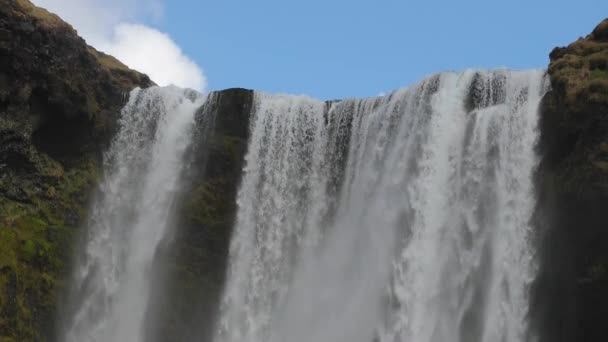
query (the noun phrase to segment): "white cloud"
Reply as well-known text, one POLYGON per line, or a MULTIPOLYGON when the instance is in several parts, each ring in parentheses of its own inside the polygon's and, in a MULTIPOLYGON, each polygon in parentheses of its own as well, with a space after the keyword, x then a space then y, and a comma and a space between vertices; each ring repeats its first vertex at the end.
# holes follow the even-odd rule
POLYGON ((112 39, 106 46, 100 45, 101 49, 116 57, 128 66, 148 74, 156 82, 163 85, 174 84, 184 87, 200 90, 206 87, 206 82, 200 68, 184 54, 168 35, 152 28, 143 25, 122 23, 116 26, 112 39))
POLYGON ((160 85, 174 84, 178 86, 204 91, 207 85, 205 76, 201 68, 189 58, 171 38, 168 34, 159 31, 153 28, 136 22, 161 19, 163 12, 162 0, 32 0, 35 4, 59 15, 77 29, 80 35, 91 45, 98 49, 114 56, 130 67, 149 75, 151 79, 160 85))

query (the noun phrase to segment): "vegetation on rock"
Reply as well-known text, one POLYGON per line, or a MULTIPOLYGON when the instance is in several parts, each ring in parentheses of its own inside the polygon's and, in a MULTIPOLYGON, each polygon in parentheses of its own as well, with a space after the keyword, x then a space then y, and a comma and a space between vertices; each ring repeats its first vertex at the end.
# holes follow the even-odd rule
POLYGON ((55 15, 33 5, 28 0, 0 0, 0 341, 47 341, 53 339, 54 313, 69 269, 68 260, 72 255, 73 241, 86 212, 89 194, 99 179, 101 154, 116 128, 116 121, 126 95, 134 86, 147 87, 153 83, 146 76, 130 70, 118 61, 87 46, 71 27, 55 15))
POLYGON ((230 89, 210 94, 206 103, 197 114, 197 129, 184 178, 186 183, 183 197, 176 216, 176 229, 174 238, 159 258, 166 266, 167 285, 154 290, 160 294, 155 298, 166 298, 154 307, 158 321, 153 323, 150 340, 163 342, 210 338, 224 283, 231 232, 236 215, 237 206, 236 199, 241 177, 249 132, 249 120, 254 92, 243 89, 230 89))
MULTIPOLYGON (((53 341, 58 298, 64 289, 79 227, 86 217, 89 195, 101 176, 101 156, 116 130, 118 116, 127 94, 134 87, 147 87, 153 84, 148 77, 129 69, 117 60, 86 45, 73 28, 56 16, 23 0, 0 0, 0 341, 53 341)), ((537 174, 539 201, 535 219, 541 245, 540 273, 534 289, 533 315, 536 329, 544 342, 607 340, 608 328, 603 321, 608 314, 608 207, 608 20, 604 20, 590 35, 552 53, 548 71, 553 86, 542 103, 539 150, 543 158, 537 174)), ((154 290, 160 299, 152 309, 159 320, 149 330, 154 341, 189 340, 186 332, 209 337, 223 287, 230 236, 236 213, 236 196, 246 152, 253 92, 241 88, 212 93, 197 115, 197 135, 189 154, 189 163, 184 175, 186 186, 175 216, 176 231, 159 252, 158 259, 164 266, 166 283, 160 281, 154 290)), ((467 102, 467 108, 479 107, 481 98, 492 98, 491 94, 475 94, 467 102)))
POLYGON ((599 341, 608 339, 608 327, 604 322, 608 309, 608 232, 605 225, 608 220, 608 19, 602 22, 589 36, 580 39, 566 47, 554 49, 550 54, 551 62, 548 69, 553 89, 544 97, 541 112, 539 151, 542 157, 537 176, 539 200, 535 221, 541 246, 540 271, 534 292, 533 315, 543 341, 551 342, 570 341, 599 341))

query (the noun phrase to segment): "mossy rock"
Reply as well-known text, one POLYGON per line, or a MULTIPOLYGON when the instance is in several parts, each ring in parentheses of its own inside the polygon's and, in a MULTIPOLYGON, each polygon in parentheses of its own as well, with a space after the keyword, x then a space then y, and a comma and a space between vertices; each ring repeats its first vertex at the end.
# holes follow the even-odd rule
POLYGON ((80 227, 87 215, 89 198, 100 178, 102 154, 116 131, 120 111, 132 89, 154 85, 147 76, 131 70, 115 59, 88 46, 72 27, 55 15, 35 6, 27 0, 5 0, 0 7, 0 341, 53 341, 58 296, 64 291, 64 281, 69 273, 69 262, 80 227))
POLYGON ((530 319, 536 334, 540 335, 539 342, 565 342, 576 341, 587 342, 608 340, 608 329, 604 323, 608 310, 608 230, 605 225, 608 220, 608 38, 608 20, 603 20, 591 34, 565 47, 554 49, 550 56, 551 60, 548 70, 552 88, 545 96, 541 105, 539 153, 542 158, 536 176, 538 201, 534 219, 540 266, 533 292, 530 319))
POLYGON ((31 203, 26 204, 0 198, 0 217, 4 218, 0 224, 0 269, 6 270, 0 274, 0 308, 13 307, 9 310, 0 310, 0 331, 6 332, 7 336, 22 341, 43 341, 52 338, 54 313, 57 308, 57 297, 62 291, 68 270, 68 258, 72 255, 73 243, 78 223, 71 225, 66 220, 66 212, 84 212, 87 201, 83 200, 91 190, 90 183, 81 180, 93 178, 89 169, 90 165, 86 165, 83 169, 72 169, 69 175, 56 181, 55 200, 48 200, 44 192, 34 195, 31 203), (14 294, 13 304, 9 305, 10 299, 1 295, 11 288, 14 294))
POLYGON ((158 321, 149 332, 157 342, 184 341, 199 339, 205 340, 211 338, 224 281, 230 238, 237 211, 236 197, 244 163, 249 131, 249 120, 253 99, 253 92, 245 89, 231 89, 210 94, 207 101, 197 116, 197 131, 204 133, 195 135, 194 145, 187 159, 190 165, 185 176, 187 189, 178 208, 175 237, 159 258, 166 261, 166 279, 170 279, 169 283, 154 290, 157 297, 166 299, 155 303, 154 311, 159 313, 158 321))

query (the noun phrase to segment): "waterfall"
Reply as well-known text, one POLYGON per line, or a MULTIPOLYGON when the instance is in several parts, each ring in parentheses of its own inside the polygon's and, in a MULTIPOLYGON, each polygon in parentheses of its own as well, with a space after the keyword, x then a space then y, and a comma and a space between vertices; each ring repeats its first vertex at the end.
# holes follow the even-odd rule
POLYGON ((154 271, 154 257, 156 249, 168 232, 172 209, 180 184, 179 179, 185 151, 189 145, 194 124, 194 114, 204 101, 204 97, 192 91, 172 87, 162 88, 155 87, 145 90, 135 89, 122 112, 119 131, 104 157, 104 174, 99 193, 92 206, 92 213, 88 223, 86 243, 83 254, 78 258, 74 276, 72 299, 74 308, 63 339, 68 342, 112 342, 119 341, 132 342, 145 341, 144 324, 150 292, 150 276, 154 271))
POLYGON ((529 287, 536 274, 529 223, 534 205, 532 174, 537 162, 534 148, 537 137, 537 108, 549 85, 543 71, 468 71, 461 73, 443 73, 386 96, 359 100, 323 102, 300 96, 255 94, 251 133, 242 184, 238 196, 238 212, 230 249, 229 266, 215 342, 370 342, 374 341, 445 342, 513 342, 526 340, 529 287))

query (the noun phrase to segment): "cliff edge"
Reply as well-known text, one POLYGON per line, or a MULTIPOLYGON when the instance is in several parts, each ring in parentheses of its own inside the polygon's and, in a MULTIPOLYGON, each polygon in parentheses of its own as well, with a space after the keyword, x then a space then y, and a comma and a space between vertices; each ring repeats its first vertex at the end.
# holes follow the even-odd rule
POLYGON ((608 18, 595 28, 591 34, 565 47, 556 48, 551 53, 548 71, 553 89, 545 96, 541 108, 539 149, 541 160, 537 175, 537 186, 539 201, 535 219, 540 245, 540 271, 534 291, 533 317, 542 341, 552 342, 569 341, 602 341, 608 339, 608 327, 604 321, 608 313, 608 37, 608 18))
POLYGON ((147 76, 131 70, 112 57, 97 51, 85 43, 72 27, 55 15, 33 5, 28 0, 0 0, 0 341, 44 341, 52 339, 57 296, 62 292, 68 269, 68 261, 72 255, 73 240, 82 220, 86 215, 88 197, 98 178, 103 147, 107 145, 116 127, 116 120, 129 91, 136 87, 147 87, 153 84, 147 76))
MULTIPOLYGON (((58 17, 24 0, 0 0, 0 341, 53 341, 57 306, 69 278, 69 260, 73 257, 79 230, 87 216, 89 197, 101 176, 102 155, 117 128, 117 118, 131 88, 153 86, 148 77, 128 68, 112 57, 97 51, 85 43, 73 28, 58 17)), ((539 246, 539 275, 533 290, 532 321, 541 341, 602 341, 608 338, 608 328, 603 321, 608 315, 608 156, 608 20, 604 20, 590 35, 551 53, 550 76, 553 88, 544 98, 541 109, 539 152, 542 158, 537 174, 538 205, 534 219, 539 246)), ((223 285, 231 231, 236 213, 236 198, 247 147, 249 120, 254 98, 251 90, 233 89, 210 94, 207 102, 197 113, 197 131, 185 173, 186 190, 178 206, 178 228, 159 252, 168 283, 157 282, 154 292, 164 298, 149 309, 158 311, 158 319, 150 330, 150 340, 163 341, 187 340, 195 336, 210 336, 223 285)))

